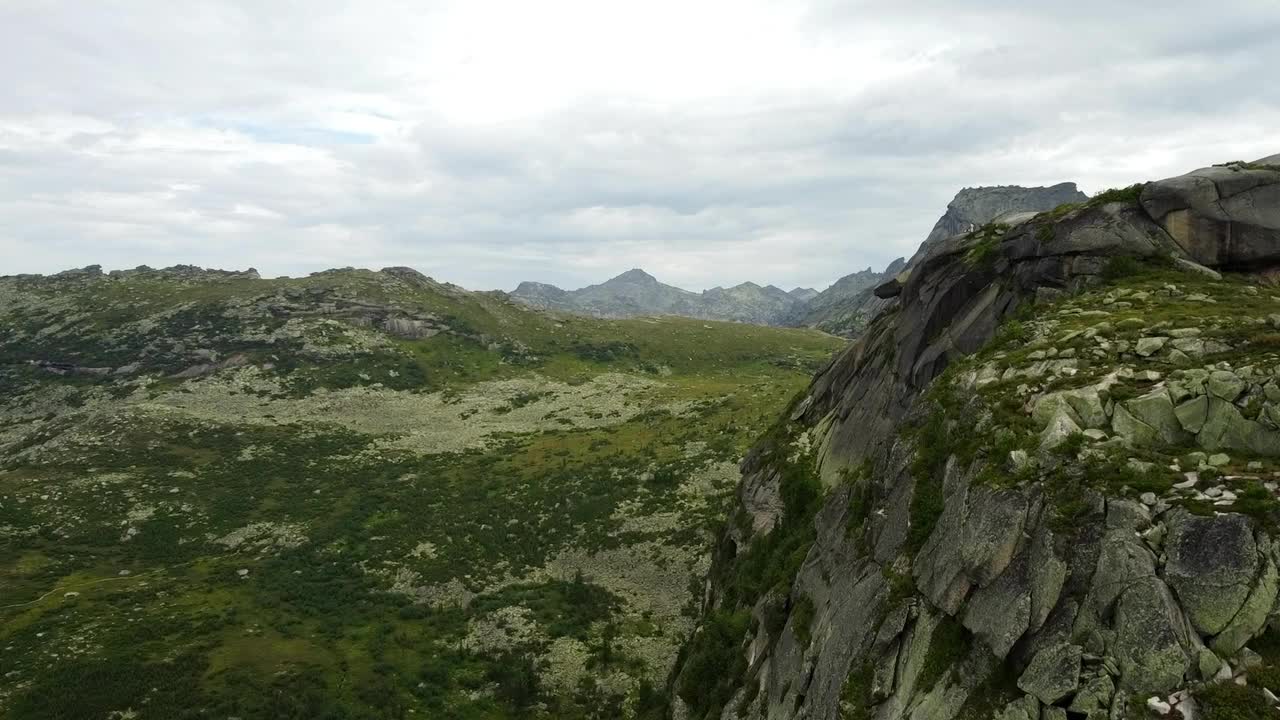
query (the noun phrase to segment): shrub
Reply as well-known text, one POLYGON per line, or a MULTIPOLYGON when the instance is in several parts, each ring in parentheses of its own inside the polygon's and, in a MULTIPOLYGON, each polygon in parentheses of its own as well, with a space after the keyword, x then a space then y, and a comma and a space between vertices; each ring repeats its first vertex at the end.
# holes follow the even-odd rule
POLYGON ((815 614, 815 608, 813 602, 808 596, 800 593, 792 612, 792 623, 793 631, 802 647, 808 648, 812 640, 812 625, 815 614))
POLYGON ((1134 204, 1138 203, 1142 191, 1146 183, 1139 183, 1134 185, 1122 188, 1114 188, 1105 190, 1095 195, 1088 201, 1090 205, 1097 205, 1115 202, 1129 203, 1134 204))
POLYGON ((1215 683, 1200 688, 1195 693, 1205 720, 1274 720, 1279 716, 1264 696, 1259 687, 1241 686, 1234 683, 1215 683))
POLYGON ((745 671, 746 662, 741 649, 749 626, 750 612, 744 609, 730 612, 721 610, 710 613, 706 618, 701 629, 692 639, 677 692, 690 708, 692 717, 718 716, 725 703, 730 699, 739 679, 745 671))

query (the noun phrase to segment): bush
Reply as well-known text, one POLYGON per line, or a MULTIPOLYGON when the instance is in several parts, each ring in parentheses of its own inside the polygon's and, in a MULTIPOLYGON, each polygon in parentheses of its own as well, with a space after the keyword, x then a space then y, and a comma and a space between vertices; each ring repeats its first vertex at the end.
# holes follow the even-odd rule
POLYGON ((792 625, 794 633, 801 646, 806 648, 812 643, 812 625, 815 614, 815 608, 812 601, 808 596, 800 593, 792 612, 792 625))
POLYGON ((741 649, 750 623, 750 612, 744 609, 730 612, 721 610, 710 613, 706 618, 701 629, 691 641, 687 661, 679 681, 678 694, 691 709, 690 717, 718 716, 720 711, 730 698, 746 668, 746 662, 741 649))
POLYGON ((1146 183, 1139 183, 1137 184, 1123 188, 1114 188, 1105 190, 1090 198, 1089 205, 1097 205, 1115 202, 1137 204, 1142 191, 1146 183))
POLYGON ((1279 716, 1258 687, 1242 686, 1227 682, 1207 685, 1196 691, 1195 695, 1200 704, 1204 720, 1274 720, 1279 716))

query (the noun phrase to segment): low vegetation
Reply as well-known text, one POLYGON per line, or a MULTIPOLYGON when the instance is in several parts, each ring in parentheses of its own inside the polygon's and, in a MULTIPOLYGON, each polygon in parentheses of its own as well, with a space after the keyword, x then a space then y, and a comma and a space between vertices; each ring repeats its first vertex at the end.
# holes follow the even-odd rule
POLYGON ((692 630, 690 579, 705 573, 713 531, 737 479, 736 461, 840 342, 820 333, 670 318, 609 321, 537 313, 501 298, 383 273, 343 270, 290 281, 145 272, 125 276, 0 280, 0 378, 0 647, 6 647, 0 717, 556 718, 659 717, 666 703, 661 689, 681 643, 692 630))

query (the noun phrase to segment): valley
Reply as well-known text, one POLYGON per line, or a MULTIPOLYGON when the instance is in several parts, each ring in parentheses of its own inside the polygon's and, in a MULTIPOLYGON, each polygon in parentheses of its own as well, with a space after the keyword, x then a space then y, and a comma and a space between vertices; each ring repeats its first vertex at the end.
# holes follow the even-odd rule
POLYGON ((492 294, 470 293, 402 269, 329 272, 291 281, 185 267, 106 274, 93 268, 53 276, 0 278, 0 392, 0 647, 4 647, 0 718, 179 717, 361 718, 612 717, 657 709, 679 647, 692 629, 712 535, 724 514, 742 453, 841 342, 822 333, 673 318, 612 321, 542 315, 492 294))

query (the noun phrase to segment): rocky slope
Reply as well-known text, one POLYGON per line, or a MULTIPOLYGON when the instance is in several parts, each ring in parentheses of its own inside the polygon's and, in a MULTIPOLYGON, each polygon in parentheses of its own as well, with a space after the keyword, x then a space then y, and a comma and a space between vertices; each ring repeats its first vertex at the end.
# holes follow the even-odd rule
POLYGON ((672 679, 675 717, 1064 720, 1069 717, 1203 716, 1209 720, 1271 717, 1280 687, 1280 632, 1276 631, 1280 455, 1280 298, 1272 280, 1280 259, 1280 168, 1268 161, 1209 168, 973 231, 928 245, 909 273, 878 288, 891 305, 814 380, 743 462, 737 509, 723 534, 704 594, 703 620, 672 679))
POLYGON ((657 279, 640 269, 632 269, 603 283, 571 291, 536 282, 523 282, 510 294, 513 299, 533 307, 610 318, 669 315, 777 326, 786 314, 818 293, 812 289, 796 288, 789 292, 773 286, 762 286, 748 281, 729 288, 715 287, 699 294, 661 283, 657 279))
POLYGON ((404 268, 330 271, 292 280, 187 267, 105 273, 92 267, 53 276, 0 277, 0 718, 586 718, 648 713, 696 617, 696 585, 708 568, 713 522, 725 511, 738 457, 841 343, 822 333, 678 318, 610 320, 542 314, 492 293, 471 293, 404 268))
MULTIPOLYGON (((1088 197, 1077 190, 1075 184, 1067 182, 1047 187, 995 186, 962 189, 949 204, 913 258, 912 263, 930 246, 955 235, 962 234, 989 223, 1006 214, 1048 211, 1065 204, 1084 202, 1088 197)), ((833 334, 849 337, 856 337, 887 304, 873 293, 874 288, 901 273, 908 265, 907 259, 898 258, 878 274, 870 268, 845 276, 789 315, 783 324, 796 327, 814 327, 833 334)))

